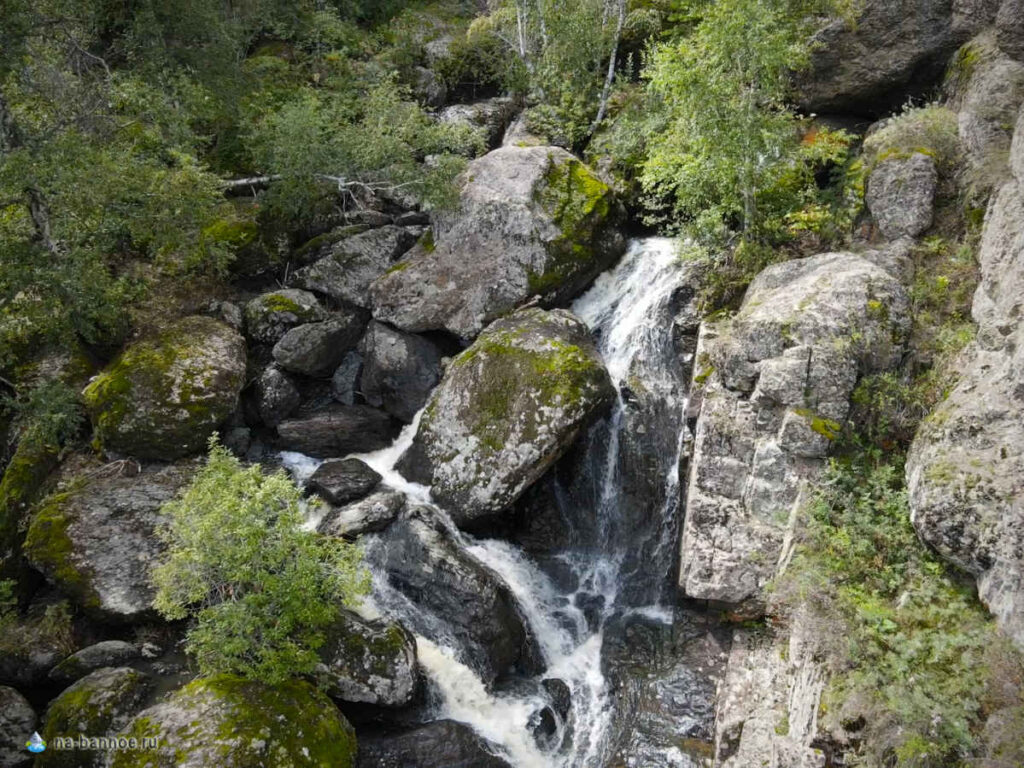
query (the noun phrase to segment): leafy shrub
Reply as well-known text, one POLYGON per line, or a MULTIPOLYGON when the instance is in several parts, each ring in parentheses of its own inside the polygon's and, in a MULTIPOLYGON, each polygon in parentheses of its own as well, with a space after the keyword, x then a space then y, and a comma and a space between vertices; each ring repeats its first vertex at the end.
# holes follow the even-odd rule
POLYGON ((893 157, 903 158, 918 152, 934 157, 939 172, 950 176, 957 168, 961 160, 957 114, 949 108, 936 104, 920 107, 906 106, 902 113, 888 120, 882 128, 866 138, 863 150, 864 158, 869 172, 880 162, 893 157))
POLYGON ((71 615, 67 602, 63 601, 48 605, 23 617, 17 607, 16 584, 13 580, 0 580, 0 653, 18 658, 27 657, 30 653, 43 649, 52 649, 59 653, 70 654, 74 649, 71 615))
POLYGON ((213 438, 207 462, 181 496, 163 507, 169 523, 158 533, 168 547, 165 561, 154 569, 153 578, 158 591, 153 605, 169 620, 195 618, 187 636, 186 649, 195 656, 202 674, 233 673, 271 683, 312 672, 318 661, 316 650, 324 643, 324 630, 336 617, 341 605, 353 605, 369 589, 368 575, 361 568, 361 553, 354 545, 304 530, 302 493, 282 470, 267 477, 258 466, 245 467, 213 438))

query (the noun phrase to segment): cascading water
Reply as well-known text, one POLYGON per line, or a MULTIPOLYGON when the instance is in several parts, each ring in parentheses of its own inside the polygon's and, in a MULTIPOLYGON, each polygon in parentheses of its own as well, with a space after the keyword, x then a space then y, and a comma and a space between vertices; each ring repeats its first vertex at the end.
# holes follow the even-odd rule
MULTIPOLYGON (((685 294, 686 269, 680 264, 674 240, 652 238, 633 241, 618 266, 603 275, 571 308, 591 328, 619 395, 610 415, 590 429, 569 473, 574 481, 565 484, 553 478, 559 515, 567 521, 572 533, 552 558, 570 571, 572 578, 554 578, 513 542, 477 539, 457 531, 443 510, 436 513, 452 538, 477 560, 500 576, 511 590, 543 656, 544 678, 560 678, 571 690, 571 712, 554 737, 541 745, 530 732, 533 719, 546 702, 537 685, 489 691, 441 620, 431 616, 391 585, 382 565, 388 542, 385 534, 364 538, 364 548, 374 573, 374 592, 366 609, 403 620, 418 629, 419 660, 431 684, 431 717, 464 721, 503 751, 503 756, 519 768, 599 768, 612 757, 616 701, 610 692, 602 664, 606 622, 614 615, 632 611, 671 621, 672 612, 657 608, 670 580, 678 532, 679 468, 685 445, 685 392, 690 352, 680 341, 680 293, 685 294)), ((412 504, 429 504, 429 489, 407 481, 393 468, 416 434, 418 416, 390 448, 360 457, 382 475, 385 483, 407 494, 412 504)), ((308 474, 314 467, 304 457, 289 454, 282 457, 294 471, 308 474)))

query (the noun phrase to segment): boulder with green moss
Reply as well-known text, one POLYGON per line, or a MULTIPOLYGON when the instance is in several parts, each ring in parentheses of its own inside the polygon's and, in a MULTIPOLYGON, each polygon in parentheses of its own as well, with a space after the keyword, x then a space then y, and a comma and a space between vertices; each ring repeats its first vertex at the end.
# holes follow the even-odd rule
POLYGON ((433 216, 433 235, 415 246, 405 258, 371 285, 374 317, 410 332, 445 329, 465 339, 473 339, 487 324, 537 296, 544 306, 562 305, 581 291, 624 250, 624 240, 616 228, 622 211, 611 189, 574 156, 554 146, 500 148, 472 162, 464 173, 460 202, 456 210, 433 216))
POLYGON ((76 476, 71 469, 56 491, 39 504, 31 520, 24 544, 25 556, 47 579, 91 614, 103 619, 129 621, 149 616, 154 593, 150 581, 150 568, 162 553, 162 545, 154 533, 161 521, 160 510, 191 478, 196 466, 189 462, 166 466, 145 466, 139 475, 127 476, 114 467, 103 473, 93 469, 76 476))
POLYGON ((506 509, 564 453, 576 436, 615 397, 611 380, 585 325, 568 311, 530 308, 491 324, 475 343, 453 360, 425 409, 414 443, 399 464, 406 476, 432 486, 433 495, 460 526, 506 509))
POLYGON ((172 460, 203 450, 212 432, 236 409, 246 373, 246 349, 244 339, 229 327, 211 318, 195 316, 180 320, 158 335, 132 343, 84 389, 83 397, 98 439, 104 450, 141 459, 172 460))
POLYGON ((323 662, 317 671, 325 691, 333 697, 351 703, 364 703, 381 706, 398 707, 410 703, 416 691, 419 676, 415 639, 411 633, 398 622, 368 621, 345 611, 328 632, 328 641, 319 652, 323 662))
MULTIPOLYGON (((95 671, 71 685, 51 703, 45 715, 42 736, 49 744, 57 737, 72 738, 109 736, 121 729, 137 713, 150 690, 151 682, 147 675, 128 667, 106 667, 95 671)), ((97 768, 104 765, 106 756, 102 749, 49 749, 36 758, 36 768, 97 768)))
POLYGON ((271 345, 276 344, 290 329, 306 323, 321 322, 328 318, 328 314, 313 294, 300 289, 282 289, 260 295, 247 303, 244 310, 244 317, 247 337, 254 342, 271 345))
POLYGON ((112 753, 108 764, 110 768, 309 768, 352 768, 357 750, 355 732, 328 697, 306 682, 295 681, 272 686, 230 675, 219 675, 197 680, 135 717, 122 732, 126 737, 158 739, 156 750, 125 750, 112 753))
POLYGON ((908 295, 898 279, 885 269, 854 253, 829 253, 770 266, 754 279, 735 317, 702 322, 695 360, 690 405, 698 414, 691 457, 681 551, 680 586, 688 597, 728 604, 733 611, 755 616, 764 609, 764 589, 791 552, 797 510, 825 466, 826 457, 842 430, 859 376, 890 369, 900 361, 910 328, 908 295))

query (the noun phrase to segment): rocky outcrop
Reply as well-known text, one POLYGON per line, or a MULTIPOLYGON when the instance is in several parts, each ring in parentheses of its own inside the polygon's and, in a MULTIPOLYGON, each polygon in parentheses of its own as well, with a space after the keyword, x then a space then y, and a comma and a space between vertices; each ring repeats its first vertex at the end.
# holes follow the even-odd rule
POLYGON ((735 631, 724 678, 718 693, 714 763, 717 768, 746 768, 761 764, 789 768, 825 768, 825 754, 810 745, 817 738, 819 705, 826 681, 825 671, 815 657, 816 648, 813 624, 797 616, 789 634, 776 637, 762 631, 739 629, 735 631))
POLYGON ((996 38, 1000 49, 1008 55, 1024 63, 1024 0, 1002 0, 996 19, 996 38))
POLYGON ((109 768, 138 768, 143 765, 153 768, 251 768, 256 765, 265 768, 351 768, 355 764, 356 740, 353 729, 328 698, 309 683, 295 681, 271 686, 230 675, 218 675, 197 680, 171 695, 168 699, 139 713, 121 733, 128 738, 158 738, 158 748, 144 751, 118 750, 109 754, 109 768))
POLYGON ((42 502, 32 518, 25 542, 24 555, 48 580, 96 617, 119 621, 134 620, 150 615, 154 594, 149 571, 162 552, 162 545, 154 533, 161 520, 159 511, 192 477, 196 465, 186 462, 168 466, 146 466, 138 476, 68 476, 56 492, 42 502))
POLYGON ((33 756, 25 748, 26 741, 36 731, 37 719, 36 714, 29 702, 16 689, 0 685, 0 764, 14 768, 24 768, 32 762, 33 756))
POLYGON ((500 674, 514 668, 528 674, 538 671, 539 652, 528 630, 512 593, 499 577, 465 550, 454 535, 432 510, 420 507, 406 512, 385 531, 383 551, 373 553, 373 557, 386 572, 388 581, 422 610, 409 618, 413 631, 437 642, 445 642, 439 632, 453 636, 466 655, 463 661, 473 667, 485 681, 491 681, 500 674))
POLYGON ((320 652, 322 664, 316 671, 324 689, 332 697, 351 703, 361 703, 389 707, 400 707, 410 703, 417 690, 418 673, 415 638, 398 622, 366 621, 346 611, 327 633, 327 642, 320 652))
POLYGON ((496 748, 486 742, 467 725, 451 720, 439 720, 410 730, 361 740, 357 768, 454 768, 463 766, 475 768, 511 768, 509 763, 495 755, 496 748))
POLYGON ((443 353, 437 345, 422 337, 396 330, 373 320, 360 344, 363 366, 360 382, 360 390, 367 403, 376 407, 381 407, 400 421, 410 423, 417 412, 422 408, 433 389, 441 379, 443 353))
POLYGON ((277 430, 281 447, 287 450, 297 451, 319 458, 326 458, 378 450, 389 445, 398 434, 398 425, 383 412, 363 405, 348 406, 332 404, 324 409, 291 418, 280 423, 277 430))
POLYGON ((907 477, 912 519, 919 536, 945 558, 977 577, 979 596, 1009 635, 1024 647, 1024 437, 1024 323, 1020 320, 1024 290, 1024 116, 1018 122, 1010 167, 1015 176, 1000 188, 988 211, 978 257, 982 278, 975 295, 971 314, 978 325, 977 341, 968 346, 956 366, 962 377, 947 399, 921 424, 907 458, 907 477))
POLYGON ((484 326, 535 296, 548 307, 564 303, 578 293, 623 250, 624 241, 615 228, 621 212, 611 189, 571 154, 556 147, 502 147, 472 162, 464 173, 460 204, 454 212, 435 215, 432 239, 420 243, 407 256, 371 286, 374 317, 411 332, 445 329, 465 339, 473 339, 484 326))
POLYGON ((348 538, 354 538, 367 533, 382 531, 395 520, 406 504, 404 493, 387 489, 383 489, 370 494, 365 498, 339 508, 333 508, 328 512, 320 523, 317 530, 324 535, 348 538))
POLYGON ((852 253, 830 253, 771 266, 754 279, 738 313, 732 319, 702 324, 690 402, 698 414, 687 494, 687 511, 682 540, 680 585, 689 597, 724 602, 743 612, 758 613, 761 609, 762 589, 788 555, 793 522, 807 484, 820 474, 824 460, 849 411, 849 399, 860 374, 884 370, 898 362, 909 327, 907 295, 897 279, 880 267, 852 253))
POLYGON ((306 291, 293 289, 284 289, 260 295, 247 303, 244 312, 246 334, 249 339, 255 342, 269 345, 275 345, 290 329, 303 324, 323 321, 327 319, 327 314, 314 295, 306 291))
POLYGON ((158 336, 132 343, 84 389, 83 398, 95 429, 96 436, 105 450, 142 459, 171 460, 201 451, 212 433, 237 407, 246 372, 246 350, 243 338, 229 327, 210 318, 195 316, 180 320, 158 336))
POLYGON ((468 104, 454 104, 442 110, 437 117, 440 123, 467 127, 480 134, 485 146, 492 149, 499 145, 507 127, 516 113, 517 105, 514 99, 506 97, 497 97, 468 104))
POLYGON ((287 332, 273 348, 272 354, 276 364, 289 371, 313 377, 331 376, 340 364, 346 353, 358 343, 365 326, 365 317, 355 312, 341 312, 323 322, 300 325, 287 332))
POLYGON ((615 396, 610 378, 584 324, 567 311, 527 309, 492 324, 474 344, 453 360, 425 410, 415 440, 399 465, 406 477, 431 485, 434 498, 448 511, 460 526, 506 509, 563 454, 579 432, 615 396))
POLYGON ((306 483, 307 491, 315 493, 331 504, 342 505, 365 496, 379 484, 382 478, 379 474, 359 459, 349 458, 327 460, 315 470, 306 483))
POLYGON ((895 157, 884 160, 873 170, 868 180, 866 202, 884 237, 891 240, 907 237, 917 237, 932 225, 935 193, 938 181, 938 176, 934 159, 926 154, 915 152, 908 157, 895 157))
POLYGON ((141 657, 141 650, 134 644, 117 640, 101 641, 82 649, 65 659, 50 671, 49 678, 53 682, 66 685, 75 681, 94 671, 104 667, 116 667, 141 657))
MULTIPOLYGON (((145 674, 128 667, 113 668, 109 667, 96 670, 79 680, 58 696, 50 705, 45 716, 45 727, 41 734, 48 743, 58 736, 67 738, 104 736, 114 734, 124 726, 138 710, 151 685, 151 681, 145 674)), ((48 749, 36 758, 36 768, 99 768, 105 765, 105 754, 99 750, 64 750, 48 749)))
POLYGON ((999 0, 924 0, 895 4, 886 0, 864 0, 855 21, 835 19, 816 34, 811 69, 798 80, 800 106, 810 112, 877 115, 898 107, 911 95, 922 95, 940 79, 949 56, 963 43, 994 20, 999 0))
POLYGON ((369 287, 372 282, 386 272, 394 262, 412 247, 418 236, 406 228, 388 225, 339 240, 324 249, 325 253, 313 265, 297 270, 291 281, 297 286, 361 308, 369 308, 369 287))

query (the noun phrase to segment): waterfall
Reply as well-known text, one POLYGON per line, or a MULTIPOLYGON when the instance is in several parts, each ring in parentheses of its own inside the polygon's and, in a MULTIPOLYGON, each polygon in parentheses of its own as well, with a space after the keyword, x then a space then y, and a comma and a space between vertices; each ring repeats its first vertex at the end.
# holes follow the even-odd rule
MULTIPOLYGON (((679 348, 675 324, 678 296, 686 282, 686 269, 679 262, 676 242, 662 238, 635 239, 618 265, 599 277, 571 309, 590 327, 618 394, 610 415, 590 429, 573 472, 575 483, 554 482, 561 514, 572 523, 574 537, 556 556, 574 575, 572 591, 565 591, 524 551, 511 542, 478 539, 457 531, 443 510, 436 511, 461 547, 505 580, 539 646, 546 669, 541 677, 564 680, 571 692, 571 712, 546 753, 529 732, 531 719, 546 702, 537 685, 491 692, 465 660, 455 640, 436 617, 429 616, 389 584, 379 553, 387 546, 384 534, 364 537, 366 557, 374 571, 373 595, 367 609, 431 630, 417 637, 420 662, 431 684, 430 716, 464 721, 501 750, 502 756, 518 768, 599 768, 609 760, 615 708, 602 665, 606 621, 616 613, 634 612, 671 623, 672 612, 658 604, 668 588, 678 534, 679 467, 686 446, 685 410, 688 352, 679 348), (600 606, 596 617, 586 606, 600 606)), ((416 504, 430 504, 429 488, 410 483, 395 470, 395 463, 411 444, 419 423, 419 414, 390 448, 358 456, 416 504)), ((307 475, 315 469, 304 456, 289 454, 281 457, 287 466, 307 475)))

